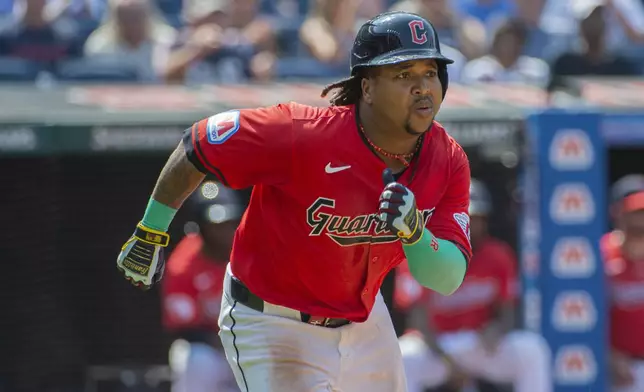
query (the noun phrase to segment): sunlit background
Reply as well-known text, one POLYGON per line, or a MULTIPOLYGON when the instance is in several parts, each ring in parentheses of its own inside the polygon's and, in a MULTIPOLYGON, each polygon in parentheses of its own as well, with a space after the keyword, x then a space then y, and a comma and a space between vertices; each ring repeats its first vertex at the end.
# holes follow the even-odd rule
MULTIPOLYGON (((612 392, 611 383, 626 385, 621 391, 644 391, 644 274, 630 276, 628 290, 605 278, 599 239, 619 225, 609 187, 621 176, 644 172, 644 0, 0 0, 0 271, 0 392, 71 392, 169 391, 174 371, 169 367, 169 347, 175 336, 162 323, 163 299, 157 287, 143 294, 127 284, 114 267, 118 250, 142 215, 158 173, 184 130, 197 120, 226 109, 263 106, 290 100, 313 105, 328 105, 319 96, 324 85, 347 76, 350 50, 358 26, 387 9, 410 11, 430 19, 439 33, 443 53, 456 61, 449 69, 450 87, 438 119, 468 152, 473 176, 487 187, 490 209, 484 213, 491 235, 510 246, 514 271, 503 280, 491 273, 486 285, 466 283, 455 295, 453 312, 469 312, 467 305, 496 306, 503 282, 510 282, 517 328, 542 334, 552 351, 552 383, 556 392, 612 392), (634 332, 619 331, 633 347, 616 347, 610 338, 614 319, 614 292, 625 292, 634 332)), ((406 317, 423 297, 393 272, 382 287, 400 336, 418 328, 406 317)), ((471 374, 462 391, 512 391, 517 385, 471 374)), ((172 250, 185 234, 191 215, 182 209, 170 229, 172 250)), ((431 388, 412 392, 459 390, 431 388)), ((481 255, 479 264, 494 263, 481 255)), ((247 201, 250 189, 239 193, 247 201)))

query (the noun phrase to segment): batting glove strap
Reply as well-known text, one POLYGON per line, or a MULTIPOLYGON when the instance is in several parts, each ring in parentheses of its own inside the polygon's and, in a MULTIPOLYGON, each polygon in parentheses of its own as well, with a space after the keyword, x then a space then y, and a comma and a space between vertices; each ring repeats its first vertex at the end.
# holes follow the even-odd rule
POLYGON ((141 223, 138 223, 134 233, 135 237, 143 242, 153 245, 158 245, 164 247, 168 247, 170 240, 170 236, 166 233, 149 228, 145 226, 141 223))
POLYGON ((406 222, 406 226, 411 230, 411 233, 407 234, 405 232, 399 231, 397 234, 403 244, 408 245, 412 245, 420 241, 422 237, 424 232, 422 224, 423 220, 422 213, 417 209, 415 209, 415 213, 410 214, 408 217, 405 217, 406 222))

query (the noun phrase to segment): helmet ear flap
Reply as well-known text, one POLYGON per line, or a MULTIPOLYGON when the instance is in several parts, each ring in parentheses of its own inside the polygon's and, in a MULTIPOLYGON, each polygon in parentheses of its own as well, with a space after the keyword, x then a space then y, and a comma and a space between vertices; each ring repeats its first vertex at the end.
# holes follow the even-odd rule
POLYGON ((448 84, 449 80, 448 76, 447 65, 443 63, 439 64, 438 71, 438 77, 441 83, 442 87, 442 96, 444 100, 446 93, 446 92, 448 88, 448 84))

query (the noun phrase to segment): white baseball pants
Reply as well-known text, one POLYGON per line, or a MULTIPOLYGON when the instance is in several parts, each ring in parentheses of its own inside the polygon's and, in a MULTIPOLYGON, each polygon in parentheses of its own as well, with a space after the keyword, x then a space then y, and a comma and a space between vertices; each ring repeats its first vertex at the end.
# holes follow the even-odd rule
MULTIPOLYGON (((551 357, 549 346, 543 337, 530 331, 514 331, 505 336, 495 353, 489 355, 482 347, 475 331, 444 334, 438 337, 438 344, 468 374, 492 382, 512 384, 515 392, 552 392, 551 357)), ((447 381, 449 374, 445 364, 433 354, 419 334, 408 334, 400 337, 400 345, 403 357, 409 392, 419 392, 442 385, 447 381)))
POLYGON ((298 311, 265 303, 263 314, 230 299, 230 270, 228 269, 225 281, 219 324, 220 335, 227 358, 242 392, 353 392, 357 391, 378 392, 406 392, 404 372, 399 344, 387 308, 380 294, 368 319, 363 323, 353 323, 337 328, 328 328, 302 323, 298 311))

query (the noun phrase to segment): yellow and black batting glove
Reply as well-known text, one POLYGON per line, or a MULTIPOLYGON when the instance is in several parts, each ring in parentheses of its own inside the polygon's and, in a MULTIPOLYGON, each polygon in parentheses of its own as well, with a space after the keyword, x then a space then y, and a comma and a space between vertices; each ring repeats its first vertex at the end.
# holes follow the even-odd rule
POLYGON ((124 275, 126 279, 136 286, 147 290, 155 283, 161 280, 165 268, 164 249, 169 244, 170 238, 167 233, 159 231, 146 227, 140 222, 136 228, 134 233, 123 246, 117 260, 117 267, 124 275))
POLYGON ((395 181, 394 177, 390 169, 386 169, 383 173, 383 180, 385 187, 381 194, 379 202, 379 219, 385 223, 390 231, 398 237, 403 244, 409 245, 417 243, 422 237, 424 230, 424 220, 422 214, 417 207, 414 194, 405 186, 395 181))

